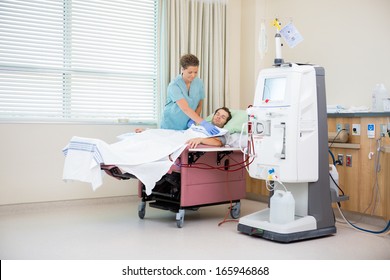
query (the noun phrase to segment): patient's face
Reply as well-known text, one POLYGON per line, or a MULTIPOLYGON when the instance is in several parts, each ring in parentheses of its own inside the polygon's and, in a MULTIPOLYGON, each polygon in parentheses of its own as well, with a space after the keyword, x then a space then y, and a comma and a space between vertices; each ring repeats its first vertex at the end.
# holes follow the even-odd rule
POLYGON ((227 112, 225 110, 221 109, 214 114, 214 115, 212 119, 212 123, 218 127, 223 128, 226 123, 229 116, 227 112))

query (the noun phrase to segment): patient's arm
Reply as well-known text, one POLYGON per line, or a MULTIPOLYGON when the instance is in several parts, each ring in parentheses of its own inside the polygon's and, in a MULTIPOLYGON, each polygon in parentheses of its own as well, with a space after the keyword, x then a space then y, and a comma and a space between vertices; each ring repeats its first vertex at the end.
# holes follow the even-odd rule
POLYGON ((223 144, 219 138, 215 137, 212 137, 208 138, 194 138, 187 141, 187 145, 188 143, 190 148, 195 148, 200 144, 213 146, 217 146, 219 147, 223 146, 223 144))

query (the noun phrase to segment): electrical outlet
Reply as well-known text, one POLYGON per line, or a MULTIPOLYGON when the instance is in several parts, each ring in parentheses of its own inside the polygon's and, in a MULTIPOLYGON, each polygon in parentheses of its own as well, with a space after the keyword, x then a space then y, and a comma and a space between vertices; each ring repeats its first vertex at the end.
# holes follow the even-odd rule
POLYGON ((381 137, 385 137, 387 132, 387 125, 385 124, 380 124, 380 135, 381 137))
POLYGON ((360 131, 361 129, 360 124, 352 124, 352 135, 360 136, 358 135, 360 135, 360 131))
POLYGON ((336 124, 336 132, 338 132, 342 130, 342 124, 336 124))
POLYGON ((346 166, 351 167, 352 167, 352 155, 346 155, 346 166))
POLYGON ((390 136, 390 123, 388 123, 387 126, 387 131, 389 138, 390 136))
POLYGON ((342 167, 344 160, 344 155, 342 154, 338 154, 338 159, 339 165, 341 165, 342 167))
POLYGON ((344 124, 344 128, 349 135, 350 133, 350 124, 344 124))

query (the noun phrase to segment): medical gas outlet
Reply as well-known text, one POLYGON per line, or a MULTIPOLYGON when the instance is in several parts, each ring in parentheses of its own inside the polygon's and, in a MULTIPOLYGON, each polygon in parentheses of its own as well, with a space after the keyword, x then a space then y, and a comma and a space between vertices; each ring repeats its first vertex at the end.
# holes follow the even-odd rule
POLYGON ((367 134, 368 138, 375 138, 375 124, 368 124, 367 127, 367 134))
POLYGON ((360 124, 352 124, 352 135, 359 136, 360 134, 360 124))

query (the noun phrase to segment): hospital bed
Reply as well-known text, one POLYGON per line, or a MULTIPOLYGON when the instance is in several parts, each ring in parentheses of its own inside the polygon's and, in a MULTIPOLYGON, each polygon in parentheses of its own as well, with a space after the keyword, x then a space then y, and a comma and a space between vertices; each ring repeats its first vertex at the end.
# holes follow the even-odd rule
POLYGON ((141 200, 138 213, 142 220, 145 216, 147 202, 152 207, 176 212, 177 227, 183 227, 185 210, 220 204, 230 204, 230 214, 232 218, 238 218, 240 214, 240 199, 245 198, 245 183, 246 165, 241 148, 246 142, 239 132, 247 118, 246 111, 236 110, 232 112, 233 117, 225 127, 229 134, 226 147, 199 146, 195 149, 188 149, 186 141, 202 134, 196 130, 175 131, 171 130, 153 129, 137 134, 133 134, 117 137, 122 140, 111 145, 99 139, 74 136, 69 143, 63 150, 65 157, 63 180, 68 181, 80 181, 90 183, 94 191, 103 184, 102 177, 104 173, 121 180, 134 179, 139 180, 138 193, 141 200))
MULTIPOLYGON (((171 211, 176 213, 176 221, 177 227, 181 228, 184 223, 185 210, 197 210, 201 207, 222 204, 230 204, 229 212, 231 217, 236 220, 240 215, 240 200, 246 197, 245 168, 245 162, 240 148, 203 146, 193 149, 186 148, 176 161, 171 170, 158 181, 153 189, 151 194, 146 194, 145 187, 140 181, 138 187, 138 195, 141 200, 138 209, 139 218, 144 219, 146 211, 147 202, 150 207, 171 211)), ((135 178, 130 173, 123 173, 115 167, 102 165, 101 168, 110 175, 119 179, 128 179, 135 178)))

